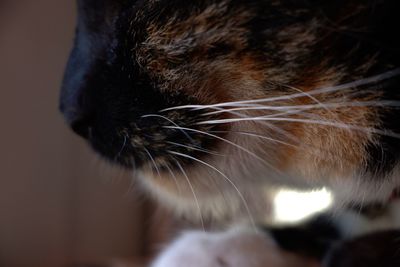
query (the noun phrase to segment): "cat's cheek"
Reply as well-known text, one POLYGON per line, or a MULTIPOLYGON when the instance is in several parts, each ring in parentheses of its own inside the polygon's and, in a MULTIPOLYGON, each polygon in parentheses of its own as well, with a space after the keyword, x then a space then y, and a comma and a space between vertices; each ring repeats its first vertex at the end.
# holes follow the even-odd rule
POLYGON ((281 251, 269 237, 264 233, 241 229, 237 229, 219 233, 209 233, 198 231, 188 232, 184 234, 164 251, 150 267, 253 267, 263 267, 267 266, 280 267, 319 267, 318 263, 281 251))

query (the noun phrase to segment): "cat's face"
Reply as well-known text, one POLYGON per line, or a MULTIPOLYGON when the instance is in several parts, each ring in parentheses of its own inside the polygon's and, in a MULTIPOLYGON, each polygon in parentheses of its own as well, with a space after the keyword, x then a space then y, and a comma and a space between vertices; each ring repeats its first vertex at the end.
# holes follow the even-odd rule
MULTIPOLYGON (((86 138, 95 150, 111 161, 138 171, 143 182, 167 200, 181 199, 180 204, 189 206, 213 206, 217 198, 225 199, 233 209, 268 188, 270 184, 325 185, 338 188, 345 184, 343 195, 349 199, 361 200, 368 191, 371 199, 386 198, 397 182, 393 175, 397 165, 399 142, 394 132, 400 128, 396 118, 399 95, 398 71, 399 46, 389 33, 395 30, 395 20, 390 13, 396 5, 389 1, 337 1, 244 0, 204 1, 161 0, 142 1, 78 0, 79 17, 75 43, 67 68, 61 98, 61 109, 74 131, 86 138), (193 194, 198 198, 194 203, 193 194)), ((220 207, 211 207, 218 214, 220 207)))

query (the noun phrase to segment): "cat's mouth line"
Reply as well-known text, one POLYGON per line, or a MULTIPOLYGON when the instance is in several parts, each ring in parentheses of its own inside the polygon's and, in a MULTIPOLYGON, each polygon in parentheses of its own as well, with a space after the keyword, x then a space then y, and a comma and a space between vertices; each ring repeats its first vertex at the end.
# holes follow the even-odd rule
MULTIPOLYGON (((119 129, 107 134, 115 136, 114 142, 111 146, 112 151, 102 151, 102 147, 110 143, 100 136, 96 138, 97 147, 93 145, 94 148, 114 164, 121 165, 129 169, 138 169, 143 170, 155 177, 161 176, 165 177, 170 176, 171 171, 180 170, 177 162, 181 164, 185 167, 193 166, 197 166, 205 163, 212 164, 219 162, 221 158, 233 156, 224 154, 227 151, 235 153, 244 154, 268 166, 272 165, 255 152, 260 148, 250 148, 246 143, 238 142, 237 137, 240 136, 253 139, 274 140, 279 143, 280 141, 267 137, 260 129, 248 132, 241 128, 248 128, 246 123, 235 124, 211 125, 199 125, 199 121, 205 118, 198 116, 194 119, 191 113, 189 121, 182 119, 183 116, 188 116, 187 112, 183 112, 171 111, 171 113, 163 114, 151 114, 141 115, 140 120, 128 125, 132 127, 121 126, 119 129), (231 147, 226 151, 225 147, 231 147)), ((215 114, 206 115, 215 118, 215 114)))
MULTIPOLYGON (((176 169, 175 159, 170 159, 177 156, 168 152, 170 151, 202 159, 207 156, 221 156, 215 143, 220 137, 216 135, 224 135, 223 133, 211 134, 208 132, 214 129, 218 129, 222 127, 196 126, 197 119, 192 116, 187 117, 185 112, 180 112, 174 111, 167 114, 149 114, 143 115, 137 120, 119 127, 111 133, 101 133, 102 129, 97 129, 95 136, 92 129, 89 140, 95 149, 109 159, 114 163, 122 165, 131 169, 142 166, 158 173, 168 171, 169 168, 176 169), (102 135, 109 136, 114 136, 114 140, 108 143, 102 135), (108 150, 103 148, 108 146, 108 150)), ((179 160, 185 165, 190 162, 189 158, 179 160)))
POLYGON ((106 136, 110 136, 110 133, 102 133, 100 129, 92 128, 88 140, 94 149, 113 164, 120 165, 128 169, 142 169, 159 174, 164 174, 170 172, 170 169, 178 169, 176 162, 177 160, 186 167, 194 162, 189 157, 197 158, 202 160, 207 157, 220 157, 224 156, 219 151, 218 144, 215 144, 217 135, 210 134, 206 131, 189 128, 181 127, 176 124, 168 124, 177 126, 159 125, 153 126, 148 129, 144 128, 129 129, 125 127, 113 134, 114 137, 106 141, 106 136), (175 159, 179 156, 172 153, 179 153, 179 155, 186 155, 186 158, 175 159), (192 129, 191 133, 188 129, 192 129))

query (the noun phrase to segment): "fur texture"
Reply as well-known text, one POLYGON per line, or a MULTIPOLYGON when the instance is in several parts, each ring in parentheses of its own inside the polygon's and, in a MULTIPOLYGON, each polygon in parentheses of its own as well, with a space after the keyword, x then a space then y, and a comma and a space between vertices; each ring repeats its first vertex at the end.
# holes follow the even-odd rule
POLYGON ((204 224, 207 219, 231 223, 245 220, 253 224, 267 222, 271 215, 271 191, 280 186, 307 188, 327 187, 334 193, 337 207, 342 208, 351 204, 386 203, 399 185, 400 121, 397 117, 400 104, 399 76, 400 44, 396 35, 399 21, 397 0, 327 0, 205 0, 193 1, 171 0, 135 1, 79 0, 79 17, 75 44, 67 68, 62 91, 60 108, 74 131, 87 139, 94 149, 110 161, 134 170, 142 184, 153 196, 178 212, 196 218, 204 224))
POLYGON ((311 187, 330 186, 344 202, 385 201, 397 185, 398 135, 399 124, 395 118, 399 99, 398 82, 399 47, 393 37, 395 1, 247 1, 235 0, 186 2, 182 1, 81 1, 76 41, 67 70, 61 100, 61 109, 76 132, 88 138, 94 148, 111 161, 139 170, 141 179, 146 188, 174 208, 185 213, 200 209, 205 217, 230 218, 261 207, 264 211, 263 217, 269 213, 268 200, 264 193, 274 184, 311 187), (255 207, 244 202, 257 203, 255 207), (342 190, 343 185, 352 190, 342 190))

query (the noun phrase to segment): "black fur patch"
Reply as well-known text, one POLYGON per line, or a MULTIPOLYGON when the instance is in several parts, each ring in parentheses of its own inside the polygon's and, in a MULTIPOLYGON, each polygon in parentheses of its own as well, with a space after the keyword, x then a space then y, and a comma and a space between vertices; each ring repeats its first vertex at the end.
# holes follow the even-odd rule
POLYGON ((325 266, 328 267, 385 267, 396 267, 400 266, 400 231, 388 231, 384 232, 378 232, 339 244, 335 248, 325 260, 325 266))
MULTIPOLYGON (((387 135, 383 134, 379 135, 377 143, 368 145, 367 149, 368 155, 367 170, 375 175, 373 177, 382 178, 392 171, 400 159, 400 142, 399 138, 391 135, 392 134, 396 134, 400 136, 400 106, 398 107, 391 107, 381 108, 379 111, 379 120, 382 122, 377 130, 386 131, 387 135)), ((396 101, 400 101, 400 79, 396 78, 383 84, 378 85, 376 90, 383 91, 382 100, 396 101)))
POLYGON ((288 251, 319 259, 323 259, 328 251, 330 250, 336 241, 340 239, 339 231, 337 230, 329 218, 319 217, 299 226, 281 228, 271 229, 267 229, 268 231, 276 241, 281 248, 288 251))

